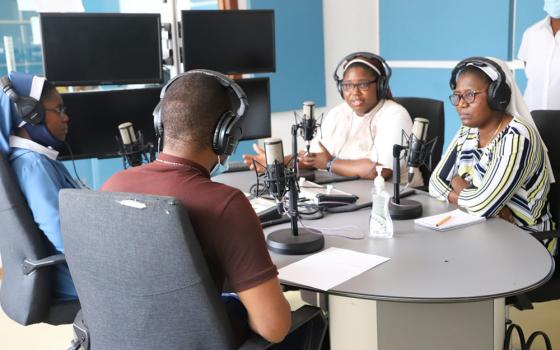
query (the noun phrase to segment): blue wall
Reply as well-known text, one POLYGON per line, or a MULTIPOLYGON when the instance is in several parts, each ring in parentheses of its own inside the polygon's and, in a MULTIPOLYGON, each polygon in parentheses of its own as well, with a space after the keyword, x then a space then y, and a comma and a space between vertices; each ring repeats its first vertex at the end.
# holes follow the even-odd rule
POLYGON ((303 101, 311 100, 315 102, 317 106, 324 106, 326 102, 325 93, 325 81, 322 4, 322 0, 283 0, 279 1, 267 0, 249 0, 249 9, 273 9, 275 13, 276 39, 276 73, 264 75, 271 78, 271 106, 273 112, 300 109, 303 101))
POLYGON ((509 44, 510 0, 472 0, 463 2, 444 0, 427 0, 419 1, 397 0, 380 0, 380 51, 384 58, 391 60, 456 60, 471 56, 493 56, 508 60, 509 44))
MULTIPOLYGON (((470 56, 491 56, 506 60, 516 58, 523 31, 533 23, 545 16, 542 0, 473 0, 466 2, 443 0, 408 1, 404 0, 380 0, 380 54, 388 60, 460 60, 470 56)), ((443 100, 445 104, 445 148, 455 134, 460 125, 455 109, 448 100, 448 96, 451 92, 449 86, 450 69, 438 68, 399 68, 394 70, 391 86, 395 96, 410 96, 429 97, 443 100)), ((523 71, 516 71, 516 77, 522 90, 526 83, 523 71)))

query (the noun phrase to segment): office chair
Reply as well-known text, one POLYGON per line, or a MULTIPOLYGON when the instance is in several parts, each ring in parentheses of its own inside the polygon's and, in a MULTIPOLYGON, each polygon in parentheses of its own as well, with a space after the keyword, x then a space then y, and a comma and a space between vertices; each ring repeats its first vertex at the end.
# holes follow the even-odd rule
MULTIPOLYGON (((233 344, 230 326, 220 294, 213 281, 184 207, 181 202, 173 198, 126 193, 113 193, 65 189, 60 192, 60 216, 66 256, 82 306, 81 319, 77 318, 75 329, 83 348, 95 350, 117 348, 121 350, 144 349, 233 349, 233 344)), ((320 310, 309 306, 294 312, 292 329, 307 327, 306 349, 319 349, 326 330, 326 323, 320 310)), ((240 349, 266 349, 273 345, 256 336, 244 343, 240 349)))
POLYGON ((4 154, 0 153, 0 222, 2 226, 0 237, 0 252, 4 273, 0 288, 0 303, 5 313, 13 320, 22 325, 28 325, 43 322, 54 325, 71 324, 80 306, 78 300, 68 301, 57 301, 53 299, 51 283, 52 277, 52 266, 65 263, 64 254, 50 255, 51 249, 51 244, 37 226, 25 199, 22 194, 11 167, 4 154))
POLYGON ((442 101, 433 99, 416 97, 395 97, 394 100, 405 108, 413 120, 418 117, 428 119, 430 123, 429 124, 427 136, 427 140, 431 140, 437 137, 436 145, 432 154, 432 168, 430 169, 424 166, 420 168, 424 181, 425 185, 420 188, 427 191, 429 181, 433 168, 437 165, 441 158, 443 149, 445 121, 444 120, 444 105, 442 101))
MULTIPOLYGON (((558 156, 560 153, 560 139, 558 135, 560 132, 560 110, 539 110, 531 112, 535 123, 544 142, 547 147, 552 169, 556 182, 552 184, 548 195, 551 208, 551 213, 557 229, 554 231, 530 233, 536 238, 543 242, 550 241, 554 238, 560 238, 560 231, 558 231, 560 223, 560 160, 558 156)), ((508 298, 506 302, 513 305, 520 310, 533 309, 532 302, 543 302, 560 299, 560 263, 559 254, 555 255, 555 270, 550 280, 542 286, 527 293, 514 297, 508 298)))

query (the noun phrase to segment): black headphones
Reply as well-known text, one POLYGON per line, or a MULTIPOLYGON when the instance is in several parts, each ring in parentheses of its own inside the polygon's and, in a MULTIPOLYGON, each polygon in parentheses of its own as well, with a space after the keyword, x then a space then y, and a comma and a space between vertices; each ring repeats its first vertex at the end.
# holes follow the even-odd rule
POLYGON ((200 69, 194 69, 178 75, 171 79, 162 89, 160 95, 160 101, 153 111, 154 123, 154 127, 156 134, 161 143, 163 136, 164 128, 162 114, 162 102, 167 90, 176 80, 187 75, 194 74, 202 74, 213 77, 223 86, 232 90, 239 101, 239 106, 236 112, 229 110, 222 114, 219 119, 214 130, 212 142, 212 148, 215 153, 219 155, 231 155, 235 150, 239 141, 243 134, 241 123, 242 118, 248 109, 249 105, 246 95, 239 85, 229 78, 221 73, 210 70, 200 69))
POLYGON ((18 95, 14 89, 8 76, 4 76, 0 78, 0 86, 5 94, 7 95, 14 104, 17 112, 25 122, 34 125, 42 123, 45 118, 45 112, 43 107, 38 100, 32 97, 18 95))
POLYGON ((502 112, 505 111, 511 99, 511 88, 507 83, 506 76, 500 65, 490 59, 483 57, 470 57, 459 62, 452 71, 450 82, 450 86, 453 91, 456 87, 457 77, 461 71, 467 67, 467 65, 472 65, 476 67, 489 67, 497 73, 497 79, 491 82, 488 88, 487 97, 487 101, 491 109, 502 112))
POLYGON ((344 67, 347 63, 356 58, 362 57, 368 60, 373 61, 377 61, 383 66, 383 70, 377 79, 377 89, 376 87, 377 98, 380 100, 386 98, 389 93, 389 81, 392 74, 392 70, 386 62, 382 57, 372 53, 368 52, 356 52, 348 55, 341 60, 337 66, 334 72, 333 77, 337 85, 337 88, 342 98, 344 98, 341 84, 343 79, 338 73, 341 67, 344 67))

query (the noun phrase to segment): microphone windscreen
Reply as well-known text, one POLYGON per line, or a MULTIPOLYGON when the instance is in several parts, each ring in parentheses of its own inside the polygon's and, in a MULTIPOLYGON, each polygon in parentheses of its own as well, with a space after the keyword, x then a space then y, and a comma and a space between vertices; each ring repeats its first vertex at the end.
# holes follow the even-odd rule
POLYGON ((281 138, 269 138, 264 140, 264 147, 265 151, 266 165, 280 164, 284 164, 283 146, 281 138))
POLYGON ((314 111, 315 103, 312 101, 306 101, 304 102, 303 103, 303 118, 306 119, 313 119, 314 117, 314 111))
POLYGON ((118 127, 121 137, 122 141, 124 145, 128 145, 137 141, 133 125, 131 122, 127 122, 120 124, 118 127))
POLYGON ((412 133, 418 140, 425 141, 427 137, 428 126, 429 124, 429 120, 424 118, 415 118, 413 124, 412 133))

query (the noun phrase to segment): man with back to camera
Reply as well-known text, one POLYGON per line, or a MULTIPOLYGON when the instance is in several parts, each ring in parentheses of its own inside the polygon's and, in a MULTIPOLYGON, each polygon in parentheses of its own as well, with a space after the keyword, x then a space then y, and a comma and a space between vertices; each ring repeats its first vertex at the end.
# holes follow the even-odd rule
POLYGON ((528 80, 526 89, 524 94, 524 98, 530 111, 537 110, 560 110, 560 33, 560 0, 544 0, 544 9, 549 15, 525 30, 517 57, 525 62, 525 73, 528 80))
POLYGON ((246 98, 242 90, 233 81, 217 72, 197 70, 182 74, 171 81, 163 88, 164 96, 153 115, 162 114, 164 147, 155 162, 126 170, 113 175, 102 187, 102 191, 132 192, 177 197, 185 206, 209 267, 211 275, 219 291, 223 291, 225 282, 239 297, 223 297, 238 343, 242 342, 247 336, 247 319, 251 329, 269 341, 280 342, 287 334, 291 321, 290 308, 282 293, 277 276, 278 272, 268 253, 260 223, 248 200, 242 192, 227 185, 211 181, 210 176, 220 173, 241 136, 237 122, 246 105, 246 98), (236 111, 230 100, 231 95, 238 97, 240 108, 236 111))

